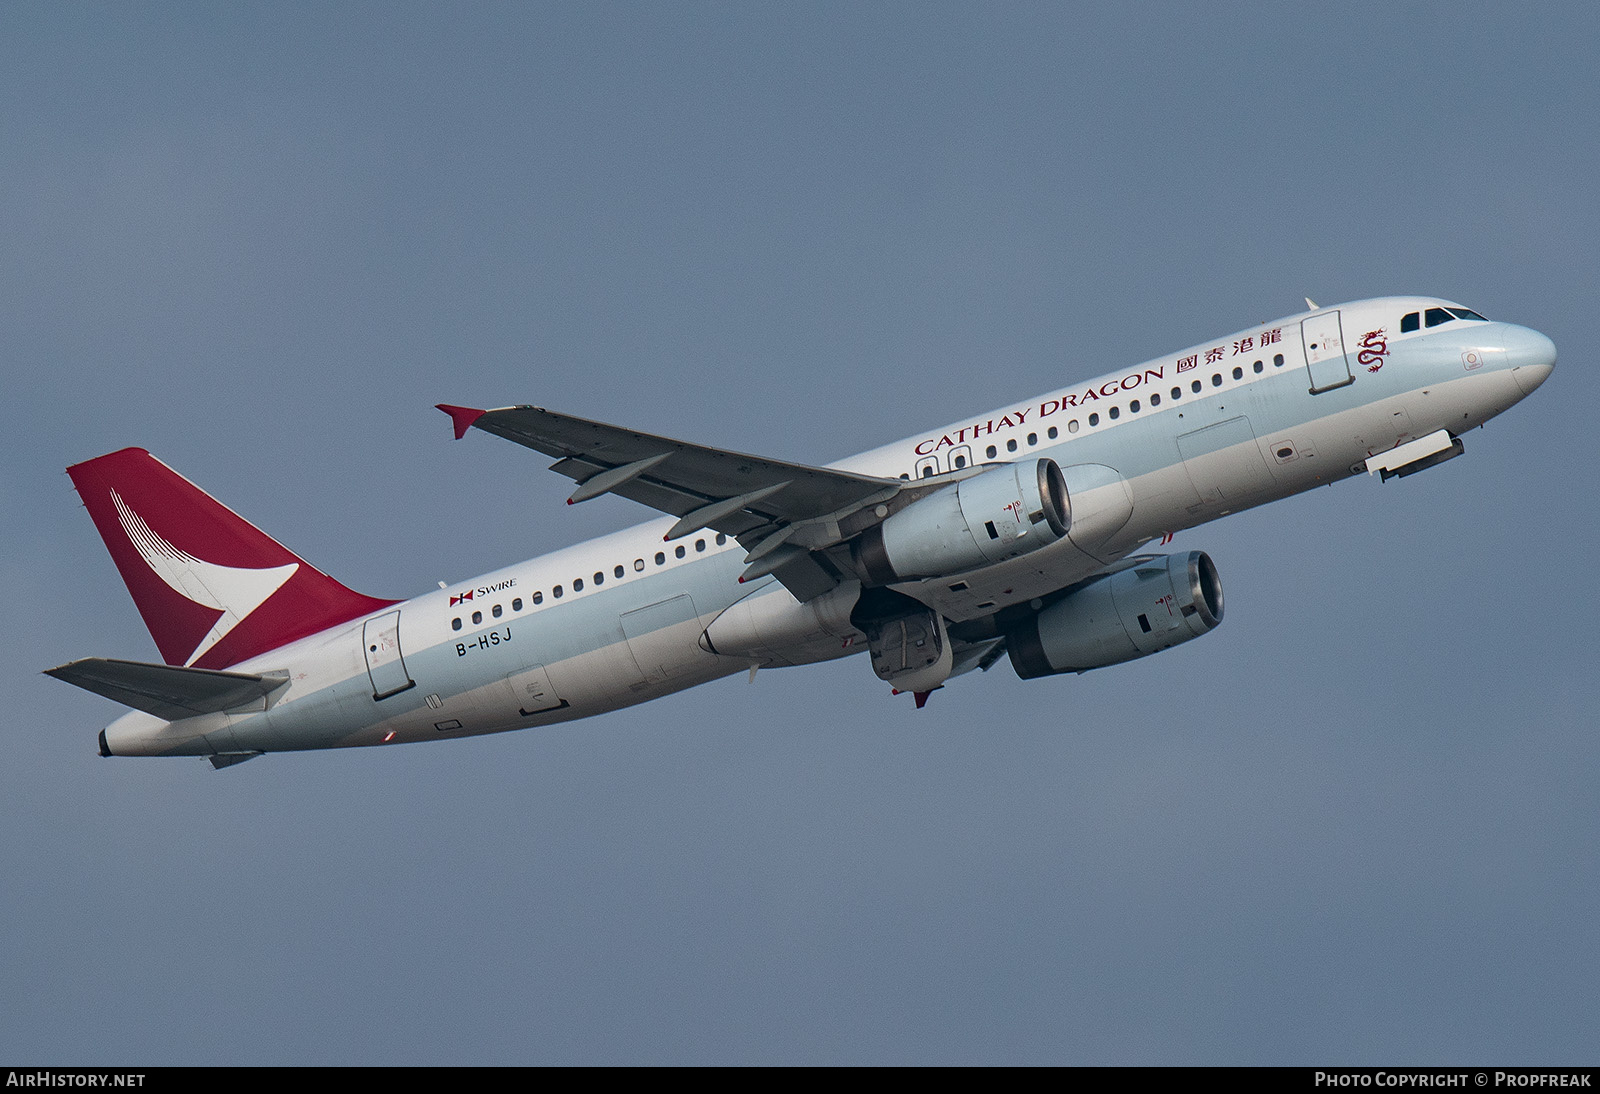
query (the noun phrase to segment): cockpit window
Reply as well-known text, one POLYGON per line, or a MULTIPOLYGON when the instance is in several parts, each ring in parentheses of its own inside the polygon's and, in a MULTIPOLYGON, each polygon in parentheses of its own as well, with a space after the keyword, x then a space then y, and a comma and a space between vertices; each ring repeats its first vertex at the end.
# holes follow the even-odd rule
POLYGON ((1418 330, 1420 325, 1420 312, 1407 313, 1402 319, 1401 326, 1401 333, 1406 333, 1418 330))
POLYGON ((1454 320, 1454 316, 1444 308, 1431 308, 1426 310, 1425 316, 1426 326, 1430 328, 1454 320))
POLYGON ((1467 320, 1487 321, 1484 317, 1475 312, 1468 309, 1458 307, 1454 307, 1448 310, 1458 319, 1467 320))

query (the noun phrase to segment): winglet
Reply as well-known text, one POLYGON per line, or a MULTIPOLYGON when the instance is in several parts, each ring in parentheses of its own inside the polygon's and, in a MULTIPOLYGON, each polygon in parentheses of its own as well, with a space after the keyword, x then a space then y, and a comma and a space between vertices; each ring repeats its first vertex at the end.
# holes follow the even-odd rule
POLYGON ((451 417, 454 429, 455 439, 459 440, 463 438, 466 432, 479 418, 485 414, 485 410, 446 404, 436 404, 436 408, 446 413, 451 417))

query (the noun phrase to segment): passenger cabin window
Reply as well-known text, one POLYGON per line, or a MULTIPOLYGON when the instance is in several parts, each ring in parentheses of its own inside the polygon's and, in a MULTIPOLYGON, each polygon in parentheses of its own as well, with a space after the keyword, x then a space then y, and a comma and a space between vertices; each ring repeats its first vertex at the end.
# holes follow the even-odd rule
POLYGON ((1405 315, 1402 319, 1400 329, 1402 333, 1414 332, 1420 328, 1420 312, 1413 312, 1405 315))
POLYGON ((1281 367, 1285 362, 1285 357, 1281 354, 1276 354, 1274 357, 1274 367, 1281 367))
POLYGON ((552 592, 553 597, 558 599, 563 597, 564 594, 563 587, 558 584, 553 587, 552 592))
POLYGON ((643 572, 645 569, 645 563, 644 559, 640 558, 634 561, 633 567, 636 572, 643 572))
MULTIPOLYGON (((613 573, 616 578, 621 578, 625 576, 625 568, 621 564, 614 566, 613 573)), ((642 561, 639 568, 642 568, 642 561)))
POLYGON ((721 546, 727 542, 727 538, 726 534, 720 533, 716 536, 715 541, 716 545, 721 546))
POLYGON ((460 630, 462 627, 462 621, 460 617, 452 618, 452 630, 460 630))
POLYGON ((1008 452, 1016 452, 1018 447, 1016 439, 1011 439, 1006 442, 1006 445, 1008 452))
POLYGON ((704 552, 706 548, 706 541, 703 539, 698 539, 695 543, 695 550, 698 552, 704 552))
POLYGON ((963 469, 966 465, 966 457, 961 455, 957 455, 954 460, 954 467, 957 469, 963 469))
POLYGON ((1430 328, 1454 320, 1455 316, 1443 308, 1430 308, 1425 311, 1425 325, 1430 328))
POLYGON ((492 616, 495 618, 500 618, 503 613, 503 609, 501 605, 497 604, 492 607, 492 616))
POLYGON ((1099 417, 1098 413, 1091 413, 1088 418, 1088 423, 1091 427, 1099 425, 1099 417))
POLYGON ((1077 419, 1071 419, 1068 424, 1068 433, 1075 433, 1079 431, 1079 423, 1077 419))
POLYGON ((573 580, 572 585, 574 592, 580 592, 584 587, 583 579, 579 578, 573 580))
POLYGON ((989 445, 986 450, 986 458, 993 459, 997 457, 997 448, 993 445, 989 445))
POLYGON ((481 624, 483 616, 481 611, 474 611, 471 618, 474 625, 481 624))
POLYGON ((1236 366, 1232 370, 1232 377, 1236 380, 1242 379, 1243 375, 1242 367, 1236 366))
POLYGON ((674 553, 675 557, 681 559, 686 556, 686 547, 680 545, 675 548, 674 553))
POLYGON ((1047 431, 1047 437, 1052 440, 1058 438, 1058 428, 1055 426, 1050 426, 1047 431))
POLYGON ((542 591, 536 591, 531 595, 532 602, 536 605, 541 604, 543 600, 543 595, 542 591))
POLYGON ((523 608, 523 602, 521 598, 515 598, 512 602, 512 610, 515 612, 520 612, 523 608))
POLYGON ((593 581, 596 586, 602 585, 604 580, 604 572, 595 572, 593 575, 593 581))
POLYGON ((1109 410, 1108 415, 1111 420, 1115 420, 1119 418, 1120 414, 1120 407, 1114 405, 1109 410))
POLYGON ((1200 380, 1196 379, 1191 382, 1191 390, 1195 393, 1200 393, 1202 390, 1202 384, 1200 380))
POLYGON ((656 565, 659 566, 664 565, 666 558, 665 554, 662 552, 656 552, 654 560, 656 565))

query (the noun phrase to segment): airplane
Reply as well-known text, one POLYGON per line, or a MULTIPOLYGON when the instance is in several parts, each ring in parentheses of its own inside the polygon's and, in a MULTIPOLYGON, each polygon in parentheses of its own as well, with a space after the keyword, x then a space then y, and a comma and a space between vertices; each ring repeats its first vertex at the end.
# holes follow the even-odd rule
POLYGON ((457 440, 477 429, 554 458, 551 469, 577 482, 569 505, 612 493, 660 511, 665 517, 400 602, 356 594, 267 536, 142 449, 126 448, 67 469, 159 649, 163 663, 88 657, 45 671, 133 709, 98 733, 101 756, 203 756, 219 769, 271 752, 443 740, 554 724, 619 709, 739 672, 828 661, 866 651, 873 673, 919 706, 955 677, 1007 657, 1021 679, 1089 671, 1144 657, 1208 633, 1223 620, 1222 580, 1208 554, 1142 552, 1185 528, 1356 475, 1403 478, 1463 454, 1461 436, 1533 393, 1553 372, 1557 349, 1547 336, 1434 297, 1385 297, 1308 310, 926 431, 823 468, 738 453, 524 405, 488 410, 443 404, 457 440))

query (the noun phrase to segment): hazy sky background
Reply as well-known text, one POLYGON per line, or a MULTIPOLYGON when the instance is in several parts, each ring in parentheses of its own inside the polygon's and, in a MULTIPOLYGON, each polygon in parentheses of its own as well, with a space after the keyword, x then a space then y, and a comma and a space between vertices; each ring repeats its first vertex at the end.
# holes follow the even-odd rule
POLYGON ((4 298, 3 671, 11 713, 0 760, 0 1062, 37 1064, 610 1062, 1593 1063, 1599 1022, 1594 380, 1589 353, 1600 248, 1600 13, 1593 4, 1288 6, 821 4, 50 4, 0 9, 0 297, 4 298), (1562 362, 1542 391, 1466 440, 1467 457, 1403 481, 1354 480, 1182 534, 1172 548, 1209 550, 1227 589, 1227 623, 1207 638, 1126 667, 1023 683, 1006 664, 959 679, 917 713, 860 659, 728 680, 599 719, 446 744, 270 756, 218 774, 202 760, 99 759, 94 737, 122 708, 37 673, 78 656, 158 657, 62 468, 127 444, 143 445, 321 568, 373 596, 410 596, 652 515, 616 498, 570 509, 546 459, 483 435, 456 445, 434 403, 541 405, 701 441, 818 464, 1304 307, 1402 291, 1441 295, 1552 335, 1562 362))

